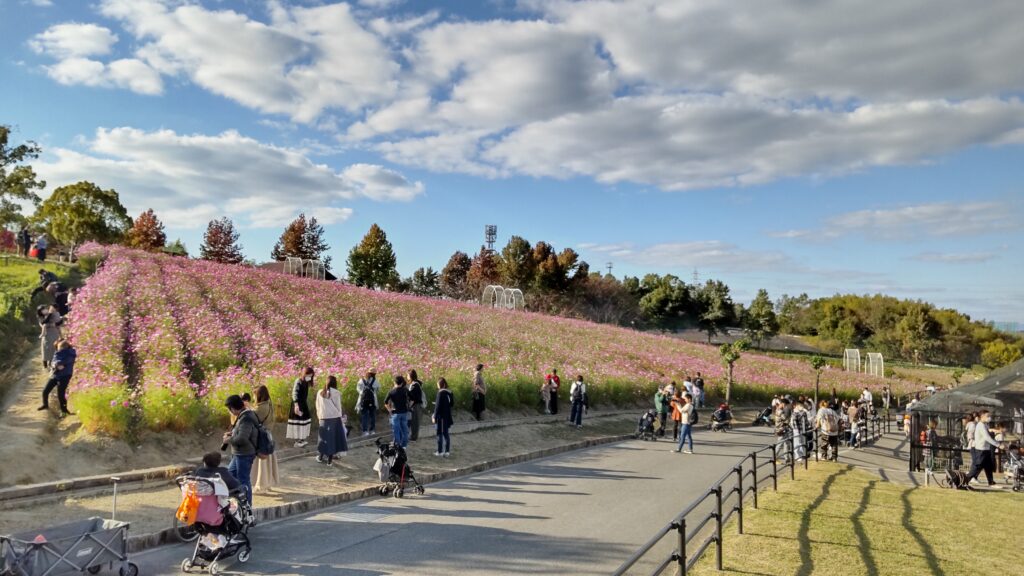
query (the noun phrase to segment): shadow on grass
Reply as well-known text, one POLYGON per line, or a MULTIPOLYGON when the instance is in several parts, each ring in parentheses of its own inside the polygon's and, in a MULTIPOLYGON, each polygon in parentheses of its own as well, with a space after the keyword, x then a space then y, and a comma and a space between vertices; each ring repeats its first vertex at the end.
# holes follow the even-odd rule
POLYGON ((903 506, 902 523, 905 530, 915 539, 922 551, 925 559, 932 574, 936 576, 941 576, 943 572, 938 563, 938 560, 931 546, 923 536, 911 523, 912 508, 909 501, 909 495, 913 489, 907 489, 902 492, 900 497, 903 506))
POLYGON ((861 500, 857 509, 851 517, 855 533, 859 543, 858 547, 864 562, 867 573, 871 576, 876 576, 879 574, 877 565, 871 550, 871 543, 867 536, 867 533, 861 519, 867 508, 871 493, 878 481, 872 480, 863 488, 861 500))
POLYGON ((810 576, 814 571, 814 564, 812 553, 811 541, 809 537, 810 522, 812 513, 828 498, 832 486, 839 477, 849 472, 850 468, 843 468, 828 477, 822 486, 822 493, 803 511, 800 528, 798 533, 799 549, 801 564, 796 576, 810 576))

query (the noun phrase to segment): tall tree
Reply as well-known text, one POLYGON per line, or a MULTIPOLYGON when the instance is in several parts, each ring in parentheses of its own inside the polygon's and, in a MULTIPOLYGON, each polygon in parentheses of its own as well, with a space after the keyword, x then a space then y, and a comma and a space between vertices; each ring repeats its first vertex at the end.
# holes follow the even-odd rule
POLYGON ((510 288, 526 289, 532 285, 536 271, 536 263, 533 257, 533 249, 529 242, 520 236, 512 236, 502 251, 499 266, 499 270, 503 284, 510 288))
POLYGON ((733 372, 735 362, 739 360, 743 352, 749 348, 749 341, 745 339, 740 339, 731 343, 722 344, 719 349, 720 353, 720 358, 724 366, 727 366, 727 382, 725 396, 725 403, 730 403, 731 395, 731 389, 733 382, 733 372))
POLYGON ((650 273, 644 279, 646 293, 639 300, 640 309, 646 319, 650 324, 663 330, 669 330, 678 327, 684 320, 689 304, 689 294, 685 283, 673 275, 658 276, 650 273))
POLYGON ((225 216, 218 220, 211 220, 205 233, 203 243, 200 247, 200 255, 202 259, 228 264, 239 264, 243 262, 242 246, 238 244, 239 234, 235 228, 231 219, 225 216))
POLYGON ((392 245, 387 239, 386 234, 377 224, 373 224, 360 243, 351 250, 347 263, 348 280, 356 285, 376 289, 397 289, 400 279, 396 266, 396 259, 392 245))
POLYGON ((151 251, 159 251, 163 249, 166 243, 166 235, 164 231, 164 226, 157 217, 152 209, 148 209, 135 219, 133 226, 128 232, 126 237, 128 246, 135 248, 151 251))
POLYGON ((734 321, 734 310, 728 286, 721 281, 708 279, 698 292, 698 297, 700 312, 698 320, 701 331, 706 332, 709 344, 713 336, 724 331, 729 324, 734 321))
POLYGON ((44 228, 50 237, 68 246, 72 254, 78 245, 90 240, 102 243, 120 243, 133 224, 116 191, 103 189, 90 182, 82 181, 75 184, 59 187, 40 205, 32 219, 44 228))
POLYGON ((896 329, 901 341, 902 354, 904 358, 912 358, 916 364, 924 360, 929 360, 934 352, 940 349, 939 326, 931 316, 929 306, 918 303, 912 303, 897 324, 896 329))
POLYGON ((760 289, 744 315, 744 328, 747 335, 760 348, 764 340, 769 340, 779 333, 779 324, 770 299, 765 289, 760 289))
POLYGON ((319 260, 323 262, 327 270, 331 270, 331 257, 324 254, 330 249, 324 238, 324 230, 314 217, 307 218, 303 212, 287 226, 272 250, 271 257, 277 261, 282 261, 289 257, 301 258, 308 260, 319 260))
POLYGON ((10 223, 24 219, 19 201, 26 201, 38 206, 40 199, 36 192, 45 188, 45 182, 39 179, 31 166, 26 161, 38 158, 41 148, 32 140, 16 146, 9 146, 9 139, 11 131, 10 126, 0 124, 0 228, 10 223))
POLYGON ((188 258, 188 252, 187 248, 180 238, 168 244, 163 248, 163 252, 172 256, 188 258))
POLYGON ((465 299, 468 295, 467 284, 469 271, 471 267, 472 262, 469 256, 465 253, 457 250, 451 257, 441 273, 440 282, 440 287, 443 294, 449 298, 458 299, 465 299))
POLYGON ((500 273, 498 269, 498 264, 494 252, 489 250, 482 246, 479 252, 473 257, 469 271, 467 275, 467 285, 470 293, 479 298, 482 294, 485 287, 489 285, 498 283, 500 279, 500 273))
POLYGON ((425 268, 421 267, 414 272, 411 281, 410 289, 412 293, 423 296, 435 297, 440 295, 439 274, 431 267, 425 268))
POLYGON ((994 369, 1018 361, 1022 356, 1022 351, 1020 347, 1009 343, 1002 339, 996 339, 986 344, 983 348, 981 356, 982 364, 987 367, 994 369))

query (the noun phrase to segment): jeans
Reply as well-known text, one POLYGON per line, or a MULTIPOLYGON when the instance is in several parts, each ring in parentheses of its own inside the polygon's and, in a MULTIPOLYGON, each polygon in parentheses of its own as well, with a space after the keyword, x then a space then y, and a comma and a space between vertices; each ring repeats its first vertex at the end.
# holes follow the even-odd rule
POLYGON ((582 426, 582 418, 584 410, 584 405, 582 401, 573 401, 571 407, 570 422, 578 426, 582 426))
POLYGON ((43 394, 43 406, 48 406, 48 398, 52 391, 56 388, 58 393, 58 397, 59 403, 62 413, 68 413, 66 395, 66 391, 72 376, 51 376, 46 383, 43 394))
POLYGON ((372 408, 368 409, 364 409, 360 412, 361 424, 361 429, 363 433, 371 432, 369 433, 375 432, 376 411, 372 408))
POLYGON ((695 396, 696 396, 695 400, 698 408, 703 408, 705 405, 704 389, 698 387, 695 391, 695 396))
POLYGON ((409 415, 407 411, 402 413, 393 413, 390 418, 393 434, 395 444, 404 448, 408 446, 409 440, 409 415))
POLYGON ((794 450, 795 458, 800 459, 806 459, 806 448, 805 444, 807 439, 804 434, 795 434, 793 438, 794 446, 794 450))
POLYGON ((449 453, 451 444, 450 437, 450 423, 440 420, 436 423, 437 443, 437 453, 449 453))
POLYGON ((688 438, 689 442, 689 449, 692 453, 693 449, 692 425, 687 423, 681 424, 681 430, 677 447, 677 450, 682 450, 688 438))
POLYGON ((234 454, 228 466, 228 470, 239 482, 244 488, 244 496, 247 502, 252 503, 252 494, 251 471, 256 454, 246 455, 242 455, 234 454))

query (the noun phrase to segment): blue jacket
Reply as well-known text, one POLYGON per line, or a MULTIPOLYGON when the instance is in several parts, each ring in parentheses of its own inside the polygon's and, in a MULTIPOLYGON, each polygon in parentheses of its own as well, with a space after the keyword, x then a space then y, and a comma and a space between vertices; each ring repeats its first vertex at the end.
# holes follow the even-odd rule
POLYGON ((53 364, 55 367, 54 375, 60 377, 72 377, 74 366, 77 354, 73 347, 69 347, 61 350, 57 350, 53 358, 53 364))

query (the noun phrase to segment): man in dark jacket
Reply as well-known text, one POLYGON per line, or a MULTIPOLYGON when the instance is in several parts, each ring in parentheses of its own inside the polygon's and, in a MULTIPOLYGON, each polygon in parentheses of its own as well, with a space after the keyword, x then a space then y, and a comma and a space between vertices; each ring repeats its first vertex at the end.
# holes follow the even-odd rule
POLYGON ((59 281, 56 275, 52 272, 41 268, 38 272, 39 282, 30 295, 30 299, 35 297, 35 295, 46 290, 50 284, 59 281))
POLYGON ((259 423, 256 414, 246 407, 241 397, 237 395, 230 395, 224 404, 235 418, 235 423, 231 431, 224 434, 224 442, 230 446, 232 457, 228 470, 239 482, 244 488, 244 496, 248 503, 252 501, 251 469, 256 455, 259 423))
POLYGON ((26 227, 22 227, 18 235, 18 242, 23 257, 28 258, 32 243, 31 235, 26 227))
POLYGON ((48 410, 48 399, 51 392, 56 388, 61 411, 61 418, 74 414, 68 410, 66 395, 68 385, 73 375, 74 367, 77 355, 75 350, 68 340, 59 340, 56 344, 56 350, 52 363, 52 372, 44 388, 42 405, 38 410, 48 410))

